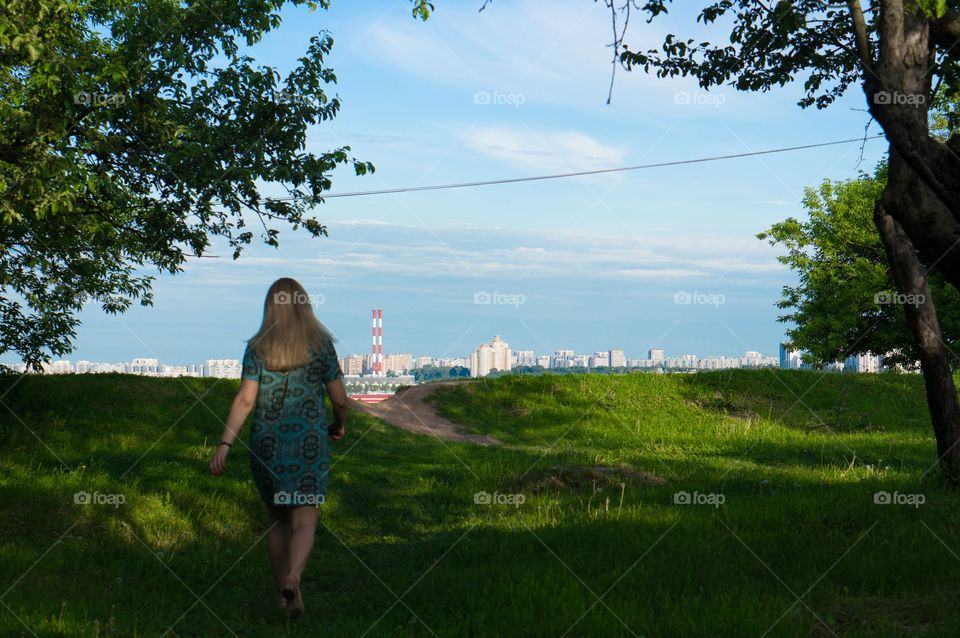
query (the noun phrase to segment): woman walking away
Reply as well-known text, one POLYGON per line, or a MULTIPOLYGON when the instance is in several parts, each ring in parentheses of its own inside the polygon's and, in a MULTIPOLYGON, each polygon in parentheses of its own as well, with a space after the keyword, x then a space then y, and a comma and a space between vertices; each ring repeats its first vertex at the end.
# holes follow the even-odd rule
POLYGON ((249 413, 255 408, 249 447, 252 473, 272 524, 269 530, 269 554, 280 606, 298 618, 305 612, 300 588, 301 578, 313 546, 319 505, 325 501, 330 460, 328 439, 339 440, 344 436, 347 410, 347 396, 341 380, 343 376, 331 334, 314 315, 309 298, 302 286, 292 278, 280 278, 270 286, 264 304, 263 320, 259 330, 249 341, 244 356, 240 389, 233 403, 218 447, 209 465, 214 476, 223 473, 227 456, 249 413), (334 414, 333 424, 326 425, 324 394, 330 398, 334 414))

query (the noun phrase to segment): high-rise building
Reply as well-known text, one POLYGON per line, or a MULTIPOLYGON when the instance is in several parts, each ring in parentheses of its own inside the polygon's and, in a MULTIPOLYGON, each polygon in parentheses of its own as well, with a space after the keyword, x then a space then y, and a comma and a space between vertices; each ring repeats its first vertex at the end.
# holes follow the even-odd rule
POLYGON ((470 372, 473 377, 485 376, 495 369, 501 371, 509 371, 512 366, 512 358, 510 349, 508 344, 501 340, 500 336, 496 335, 491 342, 480 345, 472 354, 470 360, 470 372))
POLYGON ((562 368, 571 367, 573 364, 573 360, 575 355, 574 350, 556 350, 552 358, 551 367, 556 368, 562 368))
POLYGON ((747 351, 744 358, 743 363, 743 367, 759 367, 762 363, 763 359, 763 355, 759 352, 755 351, 747 351))
POLYGON ((59 360, 57 361, 53 361, 49 363, 43 363, 42 367, 44 374, 68 374, 74 372, 70 360, 59 360))
POLYGON ((612 349, 608 351, 608 364, 610 367, 617 368, 626 367, 627 361, 623 349, 612 349))
POLYGON ((134 358, 129 364, 125 364, 124 372, 135 374, 153 375, 158 374, 160 369, 158 359, 154 358, 134 358))
POLYGON ((550 368, 551 359, 549 355, 541 355, 536 357, 536 365, 546 369, 550 368))
POLYGON ((781 342, 779 349, 779 367, 782 369, 797 369, 801 367, 802 360, 799 351, 789 349, 787 344, 785 342, 781 342))
POLYGON ((513 351, 513 364, 517 366, 531 366, 536 365, 536 356, 534 351, 530 350, 525 350, 521 351, 513 351))
POLYGON ((655 364, 662 364, 665 360, 665 354, 663 349, 650 349, 648 352, 648 359, 655 364))
MULTIPOLYGON (((204 376, 208 377, 236 379, 240 378, 242 366, 240 360, 234 359, 219 359, 215 360, 207 360, 204 364, 204 376)), ((162 370, 157 370, 158 374, 162 370)))
POLYGON ((883 359, 882 355, 878 355, 868 352, 866 353, 859 353, 851 356, 846 359, 843 367, 844 371, 863 373, 877 373, 882 371, 883 367, 883 359))
POLYGON ((384 368, 385 372, 392 372, 399 375, 404 373, 413 368, 413 358, 412 354, 406 353, 395 353, 384 356, 384 368))
POLYGON ((609 367, 609 352, 596 352, 588 358, 588 366, 592 368, 603 367, 609 367))
POLYGON ((364 365, 364 359, 362 355, 349 355, 341 359, 341 368, 344 374, 345 375, 354 376, 358 376, 363 373, 364 365))

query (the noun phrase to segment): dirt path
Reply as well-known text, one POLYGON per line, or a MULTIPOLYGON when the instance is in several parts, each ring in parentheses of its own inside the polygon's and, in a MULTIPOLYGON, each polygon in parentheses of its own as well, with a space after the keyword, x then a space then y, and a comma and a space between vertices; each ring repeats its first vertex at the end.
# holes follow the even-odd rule
POLYGON ((351 408, 378 418, 392 425, 411 432, 444 439, 487 446, 501 444, 499 440, 489 436, 462 432, 459 425, 437 414, 433 405, 423 400, 430 395, 441 385, 450 385, 471 382, 457 380, 423 384, 406 388, 380 403, 368 404, 355 400, 351 400, 351 408))

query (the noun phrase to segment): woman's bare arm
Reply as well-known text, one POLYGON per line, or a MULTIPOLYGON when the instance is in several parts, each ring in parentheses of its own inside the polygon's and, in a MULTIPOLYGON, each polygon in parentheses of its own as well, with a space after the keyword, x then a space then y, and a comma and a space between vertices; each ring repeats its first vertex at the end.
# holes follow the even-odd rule
POLYGON ((235 440, 250 413, 255 405, 259 385, 258 381, 245 379, 241 381, 240 389, 233 402, 217 449, 210 463, 210 467, 213 474, 218 475, 222 473, 225 466, 226 457, 231 445, 235 440))
POLYGON ((348 411, 348 398, 340 377, 326 384, 327 393, 330 399, 333 408, 334 416, 334 421, 331 425, 328 431, 332 440, 339 440, 345 435, 345 424, 348 411))

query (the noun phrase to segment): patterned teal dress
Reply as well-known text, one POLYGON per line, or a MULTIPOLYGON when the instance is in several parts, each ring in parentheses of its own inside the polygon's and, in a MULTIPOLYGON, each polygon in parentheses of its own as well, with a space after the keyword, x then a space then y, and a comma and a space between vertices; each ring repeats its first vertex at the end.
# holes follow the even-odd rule
POLYGON ((251 470, 261 498, 269 505, 285 507, 323 504, 326 495, 330 456, 324 401, 325 384, 343 376, 334 346, 328 342, 317 353, 311 352, 312 358, 307 365, 285 372, 266 369, 254 349, 248 346, 243 359, 242 379, 258 381, 259 387, 249 445, 251 470))

